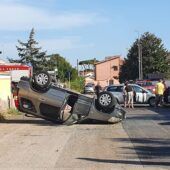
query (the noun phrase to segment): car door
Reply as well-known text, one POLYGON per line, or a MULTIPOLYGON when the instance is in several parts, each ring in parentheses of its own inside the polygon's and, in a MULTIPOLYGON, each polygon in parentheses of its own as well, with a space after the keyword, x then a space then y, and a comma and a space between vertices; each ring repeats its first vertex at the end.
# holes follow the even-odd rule
POLYGON ((133 89, 135 93, 134 98, 135 98, 134 101, 136 103, 146 103, 147 101, 147 92, 141 87, 136 85, 132 85, 133 89))
POLYGON ((115 97, 119 103, 124 103, 123 90, 123 86, 114 86, 116 85, 107 87, 107 91, 111 92, 115 97))

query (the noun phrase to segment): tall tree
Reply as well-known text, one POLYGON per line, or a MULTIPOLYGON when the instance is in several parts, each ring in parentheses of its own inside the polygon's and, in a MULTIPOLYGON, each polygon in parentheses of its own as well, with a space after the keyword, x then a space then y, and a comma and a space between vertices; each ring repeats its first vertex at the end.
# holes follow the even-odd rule
POLYGON ((19 46, 16 46, 20 59, 16 59, 16 60, 8 58, 8 59, 10 62, 14 62, 26 64, 32 65, 34 71, 42 70, 45 62, 46 62, 46 56, 45 58, 46 52, 41 52, 41 47, 37 47, 38 43, 34 38, 35 32, 33 27, 30 33, 28 41, 25 43, 19 40, 18 39, 19 46))
POLYGON ((166 73, 169 68, 167 62, 168 50, 164 48, 164 44, 163 44, 161 39, 156 37, 155 35, 148 32, 145 32, 138 41, 138 38, 133 44, 129 50, 127 57, 120 73, 120 81, 123 81, 131 79, 134 80, 138 78, 139 73, 138 60, 139 60, 138 55, 138 44, 140 41, 140 43, 142 47, 142 62, 143 74, 145 78, 149 73, 166 73))
POLYGON ((95 58, 93 59, 81 61, 79 63, 80 66, 82 66, 84 71, 94 71, 96 61, 97 62, 99 61, 95 59, 95 58))

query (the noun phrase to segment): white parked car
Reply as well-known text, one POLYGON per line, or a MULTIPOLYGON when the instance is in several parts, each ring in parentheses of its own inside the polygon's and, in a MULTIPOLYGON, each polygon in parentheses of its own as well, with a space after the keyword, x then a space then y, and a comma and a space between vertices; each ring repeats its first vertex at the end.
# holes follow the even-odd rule
MULTIPOLYGON (((134 84, 129 84, 133 89, 135 93, 134 98, 134 103, 139 104, 148 104, 153 107, 155 104, 155 94, 154 94, 150 91, 138 85, 134 84)), ((123 86, 125 85, 121 84, 119 85, 111 85, 106 87, 105 90, 106 91, 108 91, 112 93, 117 100, 117 101, 119 104, 123 104, 124 103, 123 90, 123 86)))

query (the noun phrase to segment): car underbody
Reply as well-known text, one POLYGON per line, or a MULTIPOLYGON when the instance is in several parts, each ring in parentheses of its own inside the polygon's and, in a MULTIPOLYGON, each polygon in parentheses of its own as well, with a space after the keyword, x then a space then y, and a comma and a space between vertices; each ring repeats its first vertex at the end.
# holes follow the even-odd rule
POLYGON ((117 102, 112 94, 108 92, 102 92, 97 99, 96 96, 91 97, 68 89, 58 87, 51 82, 44 86, 39 84, 32 79, 22 78, 18 84, 18 103, 19 101, 18 109, 23 112, 29 114, 51 121, 56 123, 69 124, 79 123, 85 120, 89 119, 102 121, 110 123, 114 123, 119 122, 125 118, 125 112, 121 106, 117 102))

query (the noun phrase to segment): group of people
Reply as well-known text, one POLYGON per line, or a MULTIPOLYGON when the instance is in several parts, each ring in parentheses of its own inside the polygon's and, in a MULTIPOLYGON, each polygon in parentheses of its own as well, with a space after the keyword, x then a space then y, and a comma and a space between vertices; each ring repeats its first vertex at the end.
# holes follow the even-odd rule
MULTIPOLYGON (((124 86, 123 89, 124 103, 124 107, 134 108, 134 104, 135 92, 132 86, 130 86, 128 81, 126 81, 124 86)), ((166 89, 166 85, 164 80, 160 79, 158 83, 156 84, 155 89, 156 98, 155 101, 155 107, 157 107, 160 103, 160 106, 163 102, 163 99, 164 93, 166 89)), ((99 81, 95 87, 95 91, 97 96, 99 96, 99 94, 102 90, 102 86, 101 88, 99 81)))
MULTIPOLYGON (((134 108, 134 104, 135 92, 132 87, 132 86, 129 85, 128 82, 125 82, 125 84, 123 88, 124 100, 124 107, 134 108)), ((156 97, 155 102, 155 107, 159 107, 157 106, 162 105, 163 101, 163 97, 166 89, 166 85, 165 80, 160 79, 156 85, 155 88, 155 93, 156 97)))

